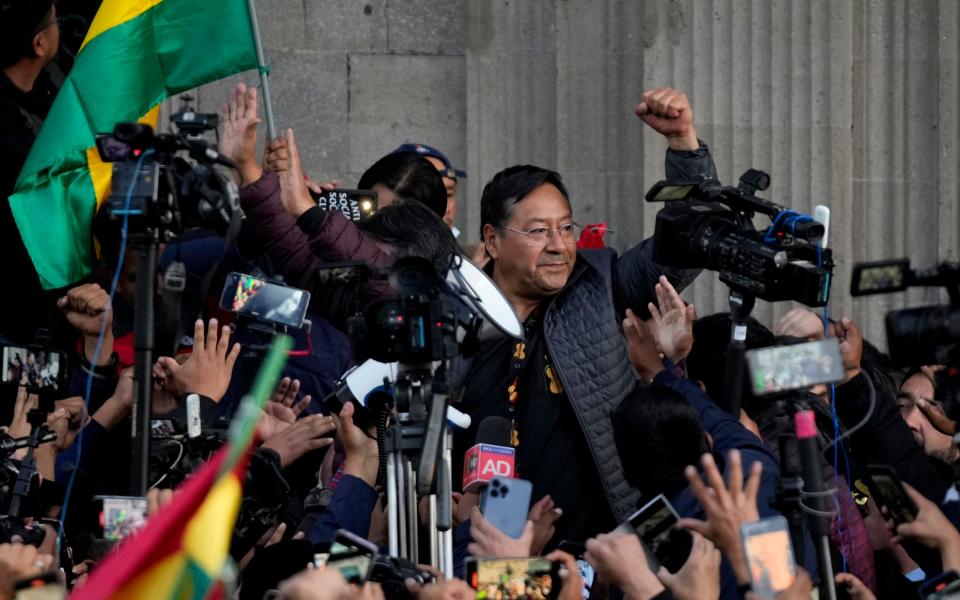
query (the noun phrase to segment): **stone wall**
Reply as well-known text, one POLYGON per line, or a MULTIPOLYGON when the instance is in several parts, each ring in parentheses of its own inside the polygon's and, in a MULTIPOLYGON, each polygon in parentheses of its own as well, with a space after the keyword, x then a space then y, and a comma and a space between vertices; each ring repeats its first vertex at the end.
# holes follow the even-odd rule
MULTIPOLYGON (((294 127, 305 151, 307 171, 316 178, 337 178, 352 187, 367 166, 404 141, 419 141, 440 147, 470 175, 461 184, 458 226, 473 240, 479 227, 479 197, 482 186, 497 170, 522 161, 558 169, 566 178, 579 222, 609 221, 615 232, 611 243, 622 250, 652 232, 655 208, 641 201, 647 187, 662 177, 664 142, 636 119, 631 110, 643 90, 670 84, 690 94, 700 136, 711 145, 723 181, 731 184, 749 166, 769 171, 773 184, 766 197, 802 211, 827 203, 833 212, 831 240, 838 263, 831 310, 863 320, 871 338, 883 345, 882 318, 885 309, 939 299, 935 290, 853 301, 848 294, 850 268, 855 262, 908 255, 918 267, 960 257, 960 148, 960 65, 960 6, 952 0, 553 0, 265 0, 259 7, 279 127, 294 127)), ((685 295, 705 314, 726 308, 725 288, 708 272, 685 295)), ((219 103, 234 79, 205 87, 199 94, 202 109, 219 103)), ((760 302, 754 314, 768 324, 791 307, 760 302)))

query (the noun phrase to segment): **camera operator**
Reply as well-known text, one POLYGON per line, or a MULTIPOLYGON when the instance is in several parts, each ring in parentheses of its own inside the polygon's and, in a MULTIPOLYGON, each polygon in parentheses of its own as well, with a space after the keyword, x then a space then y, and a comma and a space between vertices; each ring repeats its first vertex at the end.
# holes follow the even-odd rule
MULTIPOLYGON (((925 496, 938 503, 942 501, 953 480, 953 473, 942 460, 949 457, 948 443, 952 447, 951 437, 940 434, 931 426, 924 415, 910 411, 920 400, 933 397, 933 385, 925 385, 926 376, 910 377, 897 392, 885 367, 884 357, 864 340, 858 325, 846 316, 830 326, 831 333, 838 338, 847 378, 845 382, 836 386, 834 399, 837 415, 844 427, 854 427, 866 417, 870 402, 870 392, 866 378, 873 383, 875 403, 872 415, 850 438, 851 451, 861 466, 872 463, 892 465, 902 480, 912 485, 925 496)), ((823 338, 822 320, 819 331, 802 324, 810 319, 794 313, 777 325, 778 329, 788 334, 808 336, 808 340, 823 338)))
MULTIPOLYGON (((644 307, 654 296, 654 284, 663 272, 681 286, 688 284, 698 272, 662 268, 652 261, 649 239, 618 258, 611 249, 576 251, 577 233, 569 199, 558 173, 532 166, 515 166, 498 173, 485 187, 481 203, 483 241, 492 260, 486 268, 524 322, 524 339, 518 343, 502 339, 484 343, 470 362, 451 366, 451 386, 463 393, 457 408, 471 415, 474 425, 493 414, 513 421, 518 471, 534 483, 533 500, 549 494, 564 513, 557 522, 554 539, 580 540, 610 529, 617 519, 627 517, 637 497, 623 479, 607 415, 628 392, 635 378, 617 319, 628 308, 644 307)), ((636 112, 641 119, 668 138, 667 174, 670 179, 702 180, 716 177, 708 149, 697 140, 690 105, 685 95, 668 88, 646 93, 636 112)), ((455 435, 454 456, 461 456, 476 437, 476 424, 467 432, 455 435)), ((458 464, 452 480, 461 479, 458 464)))
POLYGON ((346 455, 342 474, 326 508, 312 525, 307 535, 312 543, 330 542, 338 529, 345 529, 361 537, 367 537, 371 528, 371 517, 379 497, 375 488, 379 466, 379 451, 374 432, 368 433, 356 426, 353 419, 355 408, 352 403, 346 402, 340 412, 337 421, 337 431, 346 455))

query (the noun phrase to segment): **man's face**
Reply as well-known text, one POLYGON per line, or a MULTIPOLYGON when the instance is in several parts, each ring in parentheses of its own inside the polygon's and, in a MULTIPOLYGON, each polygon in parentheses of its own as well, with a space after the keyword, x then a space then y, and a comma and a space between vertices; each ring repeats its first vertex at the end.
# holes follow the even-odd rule
POLYGON ((447 197, 446 211, 443 217, 443 221, 451 228, 454 224, 457 208, 457 200, 456 196, 457 190, 457 180, 453 178, 446 176, 447 169, 443 161, 438 158, 431 156, 424 157, 440 171, 445 188, 447 197))
POLYGON ((952 441, 951 437, 938 431, 930 422, 917 406, 917 401, 921 399, 930 403, 934 402, 934 386, 928 377, 921 372, 912 376, 904 382, 900 389, 897 400, 903 417, 910 428, 917 443, 924 448, 925 454, 939 459, 950 464, 957 460, 958 452, 952 441))
POLYGON ((511 213, 503 227, 497 227, 487 224, 484 229, 484 242, 491 257, 494 261, 494 279, 508 296, 530 300, 539 300, 557 293, 566 285, 576 260, 576 240, 564 241, 554 231, 544 242, 537 242, 530 236, 521 233, 537 228, 557 229, 572 222, 572 214, 569 204, 557 188, 551 184, 543 184, 536 188, 519 202, 513 205, 511 213))

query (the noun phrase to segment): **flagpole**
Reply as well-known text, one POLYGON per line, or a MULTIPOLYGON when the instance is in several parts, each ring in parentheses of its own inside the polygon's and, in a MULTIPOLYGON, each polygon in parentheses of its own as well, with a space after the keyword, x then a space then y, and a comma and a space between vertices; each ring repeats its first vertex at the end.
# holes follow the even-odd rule
POLYGON ((261 88, 261 94, 264 105, 264 112, 266 119, 267 130, 269 139, 275 139, 277 135, 272 106, 268 77, 266 70, 265 59, 261 39, 255 4, 255 0, 247 0, 248 8, 255 45, 257 62, 257 68, 260 80, 261 88))

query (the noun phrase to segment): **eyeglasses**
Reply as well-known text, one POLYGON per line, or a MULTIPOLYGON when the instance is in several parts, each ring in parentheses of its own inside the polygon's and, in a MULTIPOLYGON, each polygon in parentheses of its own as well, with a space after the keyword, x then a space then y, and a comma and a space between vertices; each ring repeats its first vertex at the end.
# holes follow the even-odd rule
POLYGON ((556 235, 562 243, 575 243, 579 237, 581 226, 573 222, 561 225, 555 229, 544 227, 537 227, 526 230, 517 229, 505 226, 500 228, 522 234, 531 245, 544 245, 556 235))

